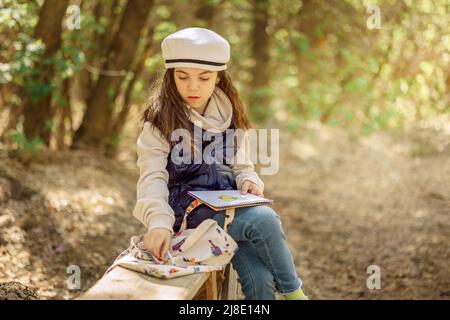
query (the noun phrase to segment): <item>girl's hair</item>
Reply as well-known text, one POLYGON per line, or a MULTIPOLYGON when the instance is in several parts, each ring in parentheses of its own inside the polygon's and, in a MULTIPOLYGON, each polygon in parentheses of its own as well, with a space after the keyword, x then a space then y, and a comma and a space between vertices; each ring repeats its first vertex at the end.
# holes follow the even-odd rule
MULTIPOLYGON (((174 68, 169 68, 156 82, 148 106, 144 112, 141 119, 144 124, 147 120, 156 128, 160 131, 162 135, 171 146, 171 134, 175 129, 182 128, 192 131, 191 124, 185 110, 186 106, 176 87, 174 76, 174 68)), ((247 130, 253 126, 244 111, 244 108, 237 91, 231 80, 229 75, 226 70, 217 72, 220 80, 217 86, 222 89, 231 101, 233 113, 232 122, 235 129, 240 129, 247 130)))

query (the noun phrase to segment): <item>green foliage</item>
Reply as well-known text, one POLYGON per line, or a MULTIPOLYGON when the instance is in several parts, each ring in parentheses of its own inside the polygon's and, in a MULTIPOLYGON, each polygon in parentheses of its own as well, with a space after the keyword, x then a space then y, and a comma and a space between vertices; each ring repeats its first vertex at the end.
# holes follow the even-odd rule
POLYGON ((112 136, 110 143, 111 146, 115 148, 117 147, 124 138, 123 135, 117 135, 113 137, 112 136))
POLYGON ((306 35, 302 33, 295 30, 293 30, 292 33, 292 40, 294 43, 295 48, 299 51, 300 54, 306 54, 309 50, 309 41, 306 35))
POLYGON ((48 131, 53 132, 55 131, 55 127, 54 122, 52 119, 49 119, 45 121, 45 126, 48 131))
POLYGON ((366 2, 356 0, 322 4, 318 6, 297 10, 293 9, 295 1, 288 1, 277 7, 276 20, 280 21, 278 29, 274 31, 272 58, 275 62, 272 85, 273 90, 277 92, 277 99, 287 101, 283 108, 289 115, 285 121, 288 128, 295 127, 296 118, 300 117, 305 121, 318 119, 332 126, 342 126, 356 132, 367 133, 388 128, 402 127, 406 123, 448 111, 448 70, 450 66, 450 33, 448 27, 448 6, 445 1, 427 2, 426 6, 415 6, 414 2, 398 3, 379 2, 382 14, 382 30, 369 30, 365 28, 366 2), (383 16, 388 5, 390 9, 389 20, 383 16), (287 41, 291 45, 286 49, 287 41))
POLYGON ((154 37, 155 41, 161 42, 166 36, 176 31, 177 31, 177 27, 175 23, 168 21, 164 21, 160 23, 156 27, 155 31, 155 35, 154 37))
POLYGON ((13 143, 17 144, 18 148, 18 150, 22 150, 28 152, 32 154, 36 154, 38 151, 39 146, 43 145, 43 143, 44 143, 42 139, 38 137, 36 137, 31 140, 27 139, 27 138, 23 132, 17 131, 11 135, 11 139, 13 143))
MULTIPOLYGON (((266 30, 268 41, 268 60, 261 64, 270 76, 270 81, 257 89, 250 86, 254 62, 251 34, 255 14, 253 2, 244 0, 208 0, 208 4, 214 5, 214 25, 209 26, 227 39, 231 46, 231 58, 228 71, 246 106, 251 103, 252 117, 257 120, 277 117, 289 130, 296 131, 312 120, 321 121, 331 126, 345 127, 354 134, 366 134, 387 128, 399 128, 412 121, 419 121, 437 114, 450 113, 450 106, 448 102, 450 58, 449 6, 447 1, 377 1, 382 13, 381 30, 369 30, 366 26, 368 1, 350 0, 326 2, 307 2, 296 0, 257 2, 258 7, 268 9, 269 18, 266 30)), ((67 92, 62 92, 63 84, 69 84, 69 94, 77 98, 80 81, 84 79, 86 66, 100 68, 108 53, 98 40, 106 35, 110 14, 106 8, 97 18, 94 3, 83 2, 82 9, 81 30, 63 28, 61 49, 53 56, 40 63, 45 48, 40 40, 33 38, 34 28, 39 18, 39 9, 44 1, 24 1, 2 0, 0 14, 0 85, 7 85, 9 90, 2 101, 10 107, 20 107, 24 97, 10 88, 24 88, 27 95, 36 103, 51 92, 56 107, 68 107, 67 92), (53 68, 53 79, 45 82, 38 76, 49 68, 53 68)), ((193 22, 198 5, 185 0, 156 4, 149 21, 153 22, 153 53, 144 63, 145 69, 134 85, 131 104, 141 104, 146 100, 155 74, 163 64, 159 45, 165 36, 193 22)), ((110 98, 121 97, 129 80, 127 77, 118 91, 107 87, 107 94, 110 98)), ((118 1, 114 11, 118 23, 127 1, 118 1)), ((91 90, 100 74, 93 72, 88 74, 90 83, 86 90, 91 90)), ((71 111, 79 115, 83 110, 75 103, 71 111)), ((54 121, 48 121, 45 126, 54 132, 54 121)), ((109 6, 112 1, 101 0, 109 6)), ((121 109, 112 107, 112 113, 121 109)), ((120 143, 118 137, 112 144, 120 143)))

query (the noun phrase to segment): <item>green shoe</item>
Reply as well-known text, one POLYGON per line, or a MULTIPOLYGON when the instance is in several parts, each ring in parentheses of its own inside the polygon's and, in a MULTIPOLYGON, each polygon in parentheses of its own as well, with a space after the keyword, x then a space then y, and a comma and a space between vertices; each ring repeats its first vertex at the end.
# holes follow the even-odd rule
POLYGON ((301 288, 299 288, 299 289, 291 293, 284 295, 283 296, 285 300, 309 300, 308 296, 306 296, 303 292, 301 288))

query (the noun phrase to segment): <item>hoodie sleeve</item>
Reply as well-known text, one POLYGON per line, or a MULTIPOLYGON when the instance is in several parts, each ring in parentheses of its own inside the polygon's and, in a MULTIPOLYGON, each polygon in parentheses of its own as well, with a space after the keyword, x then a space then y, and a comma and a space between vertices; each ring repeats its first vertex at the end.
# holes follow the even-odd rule
POLYGON ((264 189, 264 185, 263 181, 259 178, 258 174, 254 170, 254 166, 251 161, 250 154, 250 140, 249 142, 248 130, 236 135, 238 149, 236 153, 235 159, 235 163, 230 165, 235 179, 238 190, 240 190, 242 185, 245 180, 248 180, 256 184, 263 193, 264 189))
POLYGON ((133 212, 133 216, 143 223, 149 230, 157 228, 164 228, 169 230, 173 234, 173 225, 175 221, 175 216, 173 210, 168 203, 169 191, 167 185, 169 177, 166 167, 170 149, 168 142, 163 138, 159 130, 152 126, 149 122, 145 122, 143 129, 137 140, 137 153, 138 157, 137 164, 140 171, 140 175, 137 184, 137 201, 133 212))

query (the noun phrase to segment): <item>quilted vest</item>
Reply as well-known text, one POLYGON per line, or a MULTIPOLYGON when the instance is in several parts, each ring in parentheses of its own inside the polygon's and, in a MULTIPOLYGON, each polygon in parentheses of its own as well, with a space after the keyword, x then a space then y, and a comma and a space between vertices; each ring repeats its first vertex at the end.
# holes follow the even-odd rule
MULTIPOLYGON (((175 213, 176 220, 173 228, 175 232, 178 232, 182 222, 185 211, 194 198, 187 194, 187 191, 208 190, 235 190, 237 187, 230 167, 226 162, 226 157, 231 157, 231 152, 236 153, 236 146, 226 142, 226 130, 220 133, 211 134, 215 136, 208 141, 204 139, 201 143, 202 147, 202 156, 201 163, 196 164, 193 160, 187 164, 185 163, 177 164, 172 161, 171 154, 174 146, 171 147, 166 168, 169 174, 168 188, 169 190, 169 204, 175 213), (222 158, 222 163, 216 159, 210 164, 206 163, 203 157, 203 152, 208 145, 221 138, 222 140, 222 154, 217 156, 222 158)), ((187 229, 196 228, 203 220, 213 217, 217 212, 205 205, 200 205, 193 210, 189 215, 187 219, 187 229)), ((203 128, 197 127, 197 130, 201 130, 201 138, 205 132, 203 128)), ((200 146, 199 140, 193 140, 196 145, 200 146)), ((215 157, 214 148, 210 156, 215 157)), ((231 124, 228 129, 234 129, 233 124, 231 124)), ((192 123, 192 130, 196 126, 192 123)), ((180 156, 184 155, 181 150, 180 156)))

